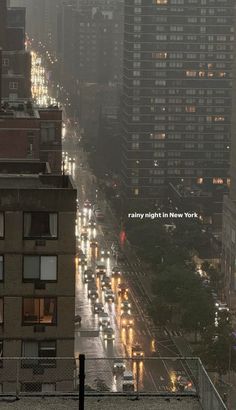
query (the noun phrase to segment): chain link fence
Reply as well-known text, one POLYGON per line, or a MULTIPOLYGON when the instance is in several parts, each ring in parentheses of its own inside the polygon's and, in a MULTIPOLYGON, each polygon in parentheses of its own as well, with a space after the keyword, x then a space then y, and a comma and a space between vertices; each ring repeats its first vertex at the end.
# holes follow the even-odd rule
MULTIPOLYGON (((120 394, 127 395, 151 395, 174 396, 178 395, 198 397, 204 410, 224 410, 226 407, 198 358, 162 357, 153 357, 147 358, 142 356, 142 352, 137 352, 136 356, 129 358, 85 358, 85 395, 94 395, 120 394)), ((41 357, 23 357, 19 358, 2 358, 0 372, 0 395, 28 396, 39 395, 78 395, 79 389, 79 377, 80 371, 79 358, 41 357)))

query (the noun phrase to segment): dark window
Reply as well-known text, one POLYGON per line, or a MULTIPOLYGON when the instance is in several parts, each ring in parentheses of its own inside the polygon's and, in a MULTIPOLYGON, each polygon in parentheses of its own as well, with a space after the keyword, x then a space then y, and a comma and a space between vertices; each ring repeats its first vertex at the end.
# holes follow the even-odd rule
POLYGON ((2 212, 0 212, 0 238, 3 238, 4 236, 4 213, 2 212))
POLYGON ((57 218, 57 213, 37 212, 30 213, 24 213, 24 238, 57 238, 58 227, 57 218))
POLYGON ((35 281, 35 280, 48 281, 57 281, 57 256, 33 256, 24 256, 23 277, 24 280, 35 281))
POLYGON ((4 260, 3 255, 0 255, 0 281, 3 281, 4 275, 4 260))
POLYGON ((4 320, 4 316, 3 313, 4 313, 3 311, 4 307, 2 306, 4 306, 3 302, 3 298, 0 298, 0 325, 3 324, 4 320))
POLYGON ((41 125, 41 143, 47 143, 54 142, 55 140, 55 134, 56 136, 55 129, 55 125, 54 123, 46 122, 42 122, 41 125))
POLYGON ((3 365, 3 359, 2 361, 3 355, 3 342, 4 341, 0 340, 0 367, 4 366, 3 365))
POLYGON ((22 341, 22 356, 30 359, 26 359, 22 361, 22 367, 35 367, 39 366, 44 367, 56 367, 56 359, 55 361, 56 353, 56 340, 48 340, 39 342, 33 341, 22 341))
POLYGON ((57 302, 56 298, 23 298, 23 325, 43 324, 46 325, 56 325, 57 307, 57 302))

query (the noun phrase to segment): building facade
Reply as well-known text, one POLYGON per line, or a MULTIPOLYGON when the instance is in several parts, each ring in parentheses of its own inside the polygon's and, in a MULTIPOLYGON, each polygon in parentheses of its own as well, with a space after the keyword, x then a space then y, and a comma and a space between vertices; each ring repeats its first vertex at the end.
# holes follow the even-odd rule
MULTIPOLYGON (((4 173, 0 175, 0 348, 2 359, 0 369, 0 386, 3 392, 9 392, 14 391, 15 387, 16 362, 9 360, 4 361, 4 357, 26 357, 21 361, 19 371, 22 391, 38 391, 73 390, 74 361, 56 361, 54 357, 74 357, 75 272, 75 233, 76 199, 77 192, 69 176, 56 176, 52 174, 33 173, 42 166, 22 163, 20 165, 22 175, 4 173)), ((13 170, 13 165, 4 163, 0 168, 13 170)), ((19 169, 19 162, 15 169, 19 169)))
POLYGON ((195 184, 199 187, 226 184, 228 176, 230 138, 231 82, 233 51, 233 18, 234 0, 227 0, 201 0, 125 0, 125 7, 123 107, 123 134, 122 179, 126 196, 134 198, 154 198, 164 191, 169 181, 174 184, 183 183, 189 186, 195 184))
POLYGON ((19 102, 12 104, 4 104, 0 113, 0 158, 19 159, 36 159, 45 162, 49 162, 52 172, 61 174, 62 154, 62 142, 61 138, 62 130, 62 111, 56 107, 54 108, 41 108, 35 109, 30 101, 26 104, 19 102))
POLYGON ((19 99, 31 99, 31 82, 30 78, 31 74, 31 60, 30 53, 25 50, 25 8, 7 8, 7 4, 6 0, 2 0, 0 3, 0 11, 1 19, 3 16, 3 22, 0 21, 0 47, 2 50, 0 63, 2 68, 1 71, 1 101, 13 101, 19 99))

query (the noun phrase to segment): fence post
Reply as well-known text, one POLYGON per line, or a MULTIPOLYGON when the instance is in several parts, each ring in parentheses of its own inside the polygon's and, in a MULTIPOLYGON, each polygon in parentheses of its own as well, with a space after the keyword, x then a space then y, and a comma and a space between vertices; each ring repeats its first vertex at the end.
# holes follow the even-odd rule
POLYGON ((138 401, 139 397, 139 386, 140 370, 140 359, 138 358, 136 362, 137 370, 136 375, 137 373, 136 384, 137 394, 136 398, 138 401))
POLYGON ((16 395, 17 399, 19 397, 20 389, 20 380, 19 382, 20 374, 20 359, 18 358, 16 362, 16 395))
POLYGON ((84 410, 84 399, 85 381, 85 356, 84 354, 80 354, 79 357, 79 410, 84 410))

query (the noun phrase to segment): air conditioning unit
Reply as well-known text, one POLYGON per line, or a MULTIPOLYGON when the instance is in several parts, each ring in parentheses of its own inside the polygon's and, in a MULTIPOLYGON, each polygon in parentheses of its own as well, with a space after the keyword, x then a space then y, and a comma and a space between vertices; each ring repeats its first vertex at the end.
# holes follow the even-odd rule
POLYGON ((45 332, 45 326, 41 324, 38 324, 34 326, 34 330, 35 334, 37 332, 45 332))
POLYGON ((46 246, 46 241, 44 240, 36 240, 35 243, 36 246, 46 246))
POLYGON ((43 282, 39 280, 37 280, 36 282, 35 280, 34 288, 40 290, 45 290, 46 288, 46 284, 43 282))

